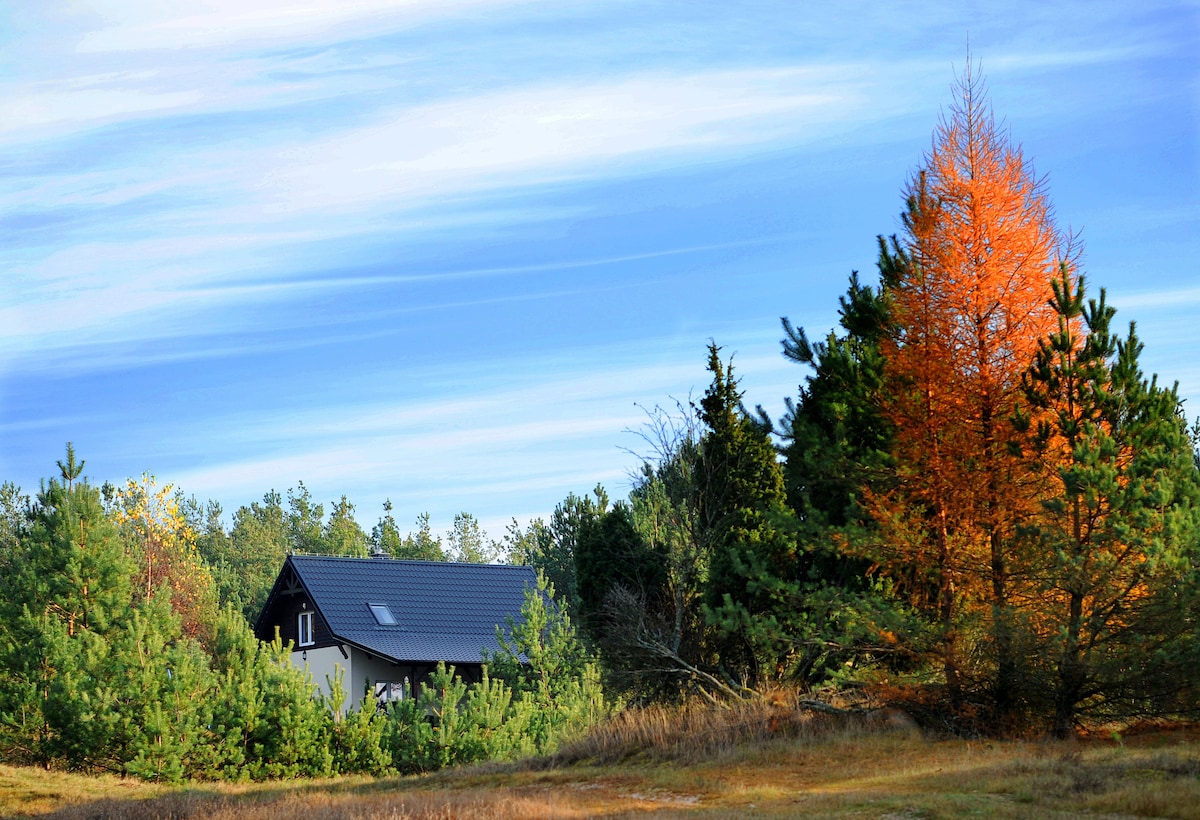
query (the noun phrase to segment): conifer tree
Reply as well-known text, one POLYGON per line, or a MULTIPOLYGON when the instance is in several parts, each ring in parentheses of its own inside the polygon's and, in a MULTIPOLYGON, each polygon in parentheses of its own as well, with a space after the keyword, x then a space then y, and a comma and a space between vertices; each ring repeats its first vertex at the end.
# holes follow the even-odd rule
POLYGON ((894 236, 889 243, 879 236, 879 286, 862 285, 856 272, 852 273, 848 290, 839 300, 839 323, 844 335, 830 332, 824 341, 811 342, 805 331, 784 318, 784 357, 813 369, 783 421, 785 476, 789 503, 800 521, 816 538, 821 538, 827 528, 866 522, 869 518, 863 506, 863 487, 878 483, 890 466, 891 427, 883 412, 881 392, 884 382, 883 342, 892 331, 891 293, 908 258, 894 236))
POLYGON ((1016 644, 1013 603, 1025 581, 1013 556, 1015 526, 1030 510, 1036 496, 1020 484, 1024 476, 1009 449, 1013 433, 1007 419, 1022 406, 1021 377, 1056 321, 1049 305, 1051 283, 1061 263, 1074 264, 1072 241, 1057 228, 1042 180, 1034 176, 1021 151, 995 123, 982 83, 969 66, 955 89, 956 100, 938 126, 923 168, 910 180, 902 241, 908 263, 901 267, 890 300, 896 331, 883 346, 888 369, 884 411, 893 429, 892 452, 898 466, 898 486, 873 498, 875 517, 886 525, 890 555, 883 556, 893 575, 904 576, 920 566, 928 569, 942 634, 942 664, 949 690, 956 698, 967 685, 988 687, 999 718, 1008 718, 1019 698, 1021 652, 1016 644), (991 668, 964 668, 964 659, 991 654, 991 668))
POLYGON ((433 535, 428 512, 423 512, 416 517, 417 531, 409 533, 402 539, 398 548, 392 553, 393 557, 412 560, 443 561, 448 559, 443 549, 441 538, 433 535))
POLYGON ((700 442, 698 481, 698 521, 709 556, 709 572, 704 605, 708 620, 719 629, 716 648, 721 666, 730 683, 741 684, 782 678, 787 674, 792 645, 782 624, 768 619, 771 613, 787 613, 793 606, 797 565, 792 519, 786 503, 782 470, 767 431, 746 413, 732 366, 725 366, 715 343, 710 343, 708 367, 713 379, 696 412, 706 429, 700 442))
POLYGON ((249 621, 256 618, 288 554, 291 544, 280 493, 273 490, 264 495, 262 501, 241 507, 234 513, 232 529, 230 533, 231 561, 238 574, 236 582, 231 584, 225 600, 238 606, 249 621))
POLYGON ((368 537, 354 518, 354 505, 343 495, 339 501, 335 503, 328 519, 324 525, 322 535, 324 551, 331 555, 361 557, 365 557, 367 552, 368 537))
POLYGON ((1049 483, 1039 511, 1027 524, 1026 533, 1040 582, 1033 618, 1043 650, 1038 655, 1049 659, 1054 734, 1063 738, 1073 730, 1080 710, 1104 717, 1125 717, 1186 711, 1193 707, 1197 633, 1195 619, 1200 607, 1200 479, 1176 392, 1144 377, 1138 362, 1141 346, 1132 323, 1124 339, 1110 329, 1115 310, 1106 304, 1105 295, 1086 303, 1083 280, 1074 282, 1065 268, 1053 288, 1059 328, 1043 342, 1024 382, 1033 411, 1016 416, 1016 431, 1023 433, 1030 473, 1049 483))
POLYGON ((370 537, 371 552, 378 552, 397 557, 402 545, 402 539, 393 514, 393 505, 390 499, 385 499, 383 506, 384 513, 372 529, 370 537))

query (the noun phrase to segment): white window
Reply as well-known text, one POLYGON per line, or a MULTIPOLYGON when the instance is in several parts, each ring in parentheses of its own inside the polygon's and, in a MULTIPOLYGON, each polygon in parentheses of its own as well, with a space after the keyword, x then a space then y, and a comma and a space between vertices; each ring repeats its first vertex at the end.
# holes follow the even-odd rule
POLYGON ((386 604, 369 603, 368 605, 378 624, 381 625, 397 625, 397 621, 386 604))
POLYGON ((300 647, 309 646, 314 644, 313 617, 314 612, 308 611, 300 613, 298 617, 298 643, 300 647))
POLYGON ((401 701, 409 696, 409 680, 406 676, 402 681, 383 681, 375 683, 374 689, 378 709, 382 711, 386 709, 389 703, 401 701))

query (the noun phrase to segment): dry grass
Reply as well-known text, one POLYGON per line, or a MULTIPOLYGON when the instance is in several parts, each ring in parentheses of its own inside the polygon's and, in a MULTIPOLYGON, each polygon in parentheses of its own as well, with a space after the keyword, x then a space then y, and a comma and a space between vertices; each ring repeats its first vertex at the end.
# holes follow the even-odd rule
POLYGON ((72 820, 87 818, 317 818, 479 818, 690 817, 844 817, 945 818, 971 816, 999 818, 1115 816, 1200 817, 1200 731, 1162 730, 1121 741, 1109 738, 1073 741, 977 741, 928 737, 798 712, 787 703, 759 703, 728 710, 699 708, 649 710, 620 718, 553 758, 508 765, 484 765, 419 778, 347 779, 236 786, 200 785, 174 790, 123 781, 0 768, 0 806, 9 814, 40 815, 72 820), (39 803, 14 803, 37 793, 39 803))
POLYGON ((37 814, 51 811, 75 801, 102 799, 124 800, 149 798, 165 792, 164 788, 130 779, 110 776, 87 777, 61 772, 48 772, 41 769, 0 765, 0 816, 8 817, 20 814, 37 814))
POLYGON ((554 756, 530 763, 536 766, 557 766, 587 763, 602 765, 647 762, 690 765, 721 760, 742 754, 745 750, 780 740, 825 737, 837 733, 866 730, 875 735, 879 729, 891 728, 885 722, 865 717, 839 717, 802 710, 794 693, 778 692, 759 699, 744 701, 716 708, 706 702, 696 701, 680 706, 654 706, 622 712, 578 741, 567 746, 554 756))

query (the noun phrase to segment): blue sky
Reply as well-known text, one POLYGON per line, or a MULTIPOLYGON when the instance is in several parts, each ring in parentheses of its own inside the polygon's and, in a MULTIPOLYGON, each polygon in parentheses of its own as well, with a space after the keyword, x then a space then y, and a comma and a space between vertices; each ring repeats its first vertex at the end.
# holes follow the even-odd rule
POLYGON ((1196 2, 915 3, 673 2, 287 0, 97 0, 0 6, 0 259, 6 284, 0 306, 0 477, 34 491, 72 440, 95 482, 149 473, 232 510, 303 480, 319 502, 348 496, 368 531, 389 497, 402 527, 426 510, 441 531, 458 511, 472 512, 496 538, 510 519, 547 516, 564 496, 604 483, 614 497, 626 494, 645 408, 704 391, 705 346, 711 337, 734 357, 748 401, 779 415, 805 373, 779 356, 780 315, 824 335, 852 268, 873 276, 876 235, 897 231, 903 184, 919 163, 970 41, 998 114, 1047 180, 1060 224, 1082 233, 1086 276, 1142 334, 1146 369, 1180 385, 1190 417, 1200 415, 1200 14, 1196 2))

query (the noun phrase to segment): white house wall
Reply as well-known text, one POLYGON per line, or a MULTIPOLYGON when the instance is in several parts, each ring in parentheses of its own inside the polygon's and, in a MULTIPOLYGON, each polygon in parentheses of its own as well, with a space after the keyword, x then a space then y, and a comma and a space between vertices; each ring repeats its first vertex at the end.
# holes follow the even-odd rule
POLYGON ((342 708, 343 712, 361 702, 368 681, 372 685, 381 682, 403 682, 407 679, 411 685, 415 680, 413 667, 396 665, 387 660, 372 656, 357 648, 346 647, 350 658, 343 657, 342 650, 335 646, 291 652, 291 664, 298 668, 306 669, 326 697, 331 695, 330 683, 335 679, 336 668, 341 667, 346 694, 342 708))
MULTIPOLYGON (((348 680, 352 674, 352 659, 346 659, 339 648, 335 647, 311 648, 304 652, 295 650, 291 654, 291 662, 294 667, 308 670, 314 683, 318 684, 322 692, 327 696, 333 694, 329 684, 335 679, 336 666, 343 670, 344 680, 348 680)), ((343 713, 348 704, 343 703, 343 713)))

